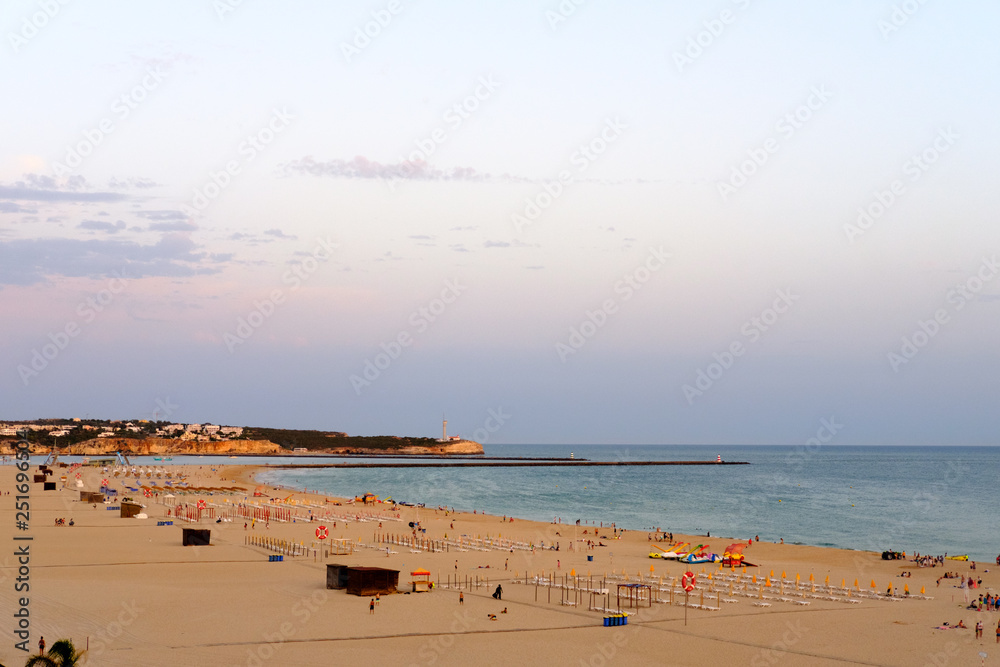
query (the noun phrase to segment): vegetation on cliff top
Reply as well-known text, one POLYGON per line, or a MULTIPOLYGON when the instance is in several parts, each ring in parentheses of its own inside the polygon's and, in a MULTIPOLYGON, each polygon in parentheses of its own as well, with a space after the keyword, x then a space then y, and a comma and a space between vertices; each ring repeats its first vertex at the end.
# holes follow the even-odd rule
POLYGON ((286 449, 304 448, 308 450, 321 450, 331 448, 364 449, 371 450, 390 450, 413 446, 429 447, 439 445, 437 439, 390 436, 349 436, 345 433, 308 430, 277 429, 256 427, 251 427, 244 430, 244 437, 268 440, 286 449))

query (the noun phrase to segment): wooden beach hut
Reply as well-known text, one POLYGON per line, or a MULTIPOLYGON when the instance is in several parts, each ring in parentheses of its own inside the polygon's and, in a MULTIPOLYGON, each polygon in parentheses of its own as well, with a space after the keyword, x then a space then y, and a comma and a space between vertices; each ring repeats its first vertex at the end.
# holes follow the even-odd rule
POLYGON ((429 592, 431 589, 431 573, 427 570, 419 568, 417 570, 409 572, 412 578, 412 592, 429 592))
POLYGON ((120 518, 132 518, 141 513, 142 511, 142 505, 131 502, 123 501, 120 506, 120 518))
POLYGON ((347 593, 355 595, 364 596, 395 593, 398 586, 399 571, 384 568, 349 566, 338 564, 327 564, 327 589, 346 589, 347 593))

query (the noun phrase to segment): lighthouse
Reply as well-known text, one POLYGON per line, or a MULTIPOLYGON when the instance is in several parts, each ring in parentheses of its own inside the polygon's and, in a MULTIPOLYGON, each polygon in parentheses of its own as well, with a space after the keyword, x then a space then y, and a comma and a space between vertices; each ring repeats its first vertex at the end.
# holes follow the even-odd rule
POLYGON ((447 441, 447 423, 448 423, 446 419, 443 420, 442 435, 442 441, 447 441))

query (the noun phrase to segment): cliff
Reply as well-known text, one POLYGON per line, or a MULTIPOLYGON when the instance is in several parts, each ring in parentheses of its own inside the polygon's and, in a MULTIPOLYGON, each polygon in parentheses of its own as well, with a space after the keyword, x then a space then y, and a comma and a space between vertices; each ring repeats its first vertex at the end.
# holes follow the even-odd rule
MULTIPOLYGON (((468 440, 459 440, 445 443, 422 445, 406 445, 391 449, 379 448, 369 448, 353 446, 337 447, 331 447, 320 451, 324 453, 343 455, 360 454, 368 454, 389 455, 393 454, 406 455, 478 455, 485 454, 482 445, 476 442, 468 440)), ((320 453, 314 451, 308 453, 320 453)))
MULTIPOLYGON (((275 444, 265 440, 193 441, 187 440, 155 438, 137 439, 115 438, 91 439, 59 449, 60 454, 95 456, 113 455, 119 451, 131 455, 192 454, 197 455, 225 455, 240 454, 271 455, 288 453, 275 444)), ((33 444, 30 450, 32 454, 46 454, 50 451, 49 447, 33 444)))

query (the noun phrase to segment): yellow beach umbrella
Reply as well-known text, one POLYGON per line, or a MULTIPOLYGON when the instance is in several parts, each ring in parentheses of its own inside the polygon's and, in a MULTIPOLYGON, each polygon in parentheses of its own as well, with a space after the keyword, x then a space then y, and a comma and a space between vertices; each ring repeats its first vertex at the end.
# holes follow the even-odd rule
POLYGON ((812 582, 814 581, 814 574, 812 573, 810 573, 809 577, 809 581, 812 582))

